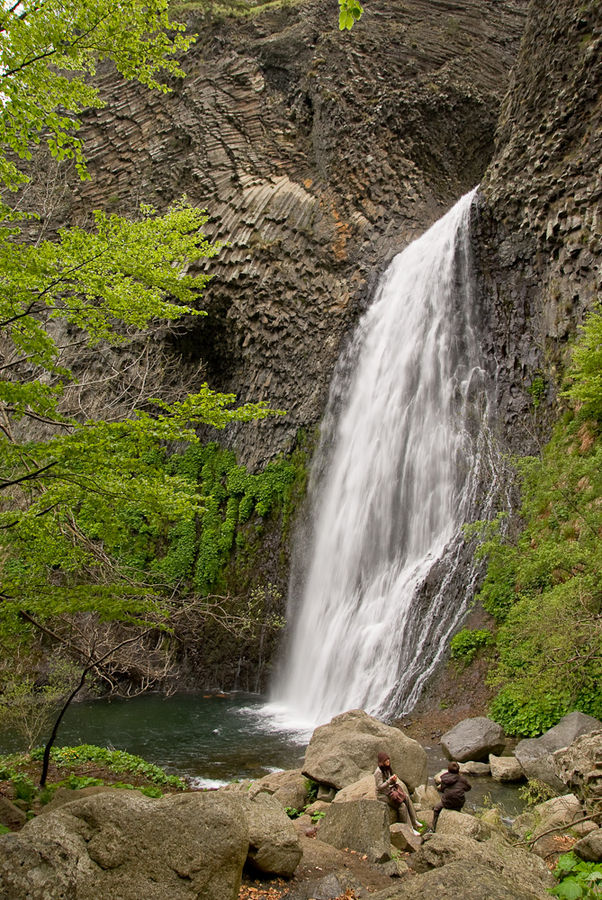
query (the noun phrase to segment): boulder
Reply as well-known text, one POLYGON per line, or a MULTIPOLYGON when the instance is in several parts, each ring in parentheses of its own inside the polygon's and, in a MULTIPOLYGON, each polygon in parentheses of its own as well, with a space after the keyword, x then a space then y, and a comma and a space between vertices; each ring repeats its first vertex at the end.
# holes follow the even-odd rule
POLYGON ((491 776, 494 780, 501 782, 516 782, 524 780, 525 775, 521 765, 514 756, 507 757, 490 754, 489 761, 491 776))
POLYGON ((453 810, 443 809, 438 820, 437 829, 437 834, 448 834, 467 837, 477 841, 484 841, 490 839, 493 830, 483 820, 472 815, 453 810))
POLYGON ((579 840, 572 848, 574 853, 582 859, 589 862, 602 862, 602 828, 597 828, 579 840))
POLYGON ((532 808, 517 818, 512 825, 512 831, 522 840, 529 836, 529 842, 533 852, 544 859, 558 850, 558 838, 563 834, 578 835, 581 825, 573 825, 576 821, 584 817, 584 810, 576 795, 569 794, 553 798, 532 808))
MULTIPOLYGON (((451 863, 461 863, 465 868, 465 882, 468 887, 469 880, 467 872, 473 865, 481 866, 495 874, 501 883, 510 883, 514 888, 505 894, 507 898, 527 897, 550 898, 546 890, 554 885, 554 879, 543 860, 525 850, 513 846, 497 834, 487 841, 478 842, 468 837, 437 833, 424 842, 421 848, 407 860, 413 870, 420 873, 430 869, 444 867, 443 872, 447 872, 451 863)), ((490 897, 484 893, 479 896, 479 900, 490 897)), ((464 892, 460 891, 456 896, 464 898, 464 892)))
POLYGON ((259 793, 253 798, 249 798, 244 804, 248 825, 249 841, 248 862, 256 869, 264 874, 291 877, 302 857, 302 852, 297 833, 292 821, 287 815, 281 805, 275 798, 263 793, 259 793))
POLYGON ((78 789, 74 789, 62 787, 57 789, 54 794, 51 801, 40 808, 39 815, 44 815, 53 812, 69 803, 88 797, 103 793, 115 793, 122 794, 124 789, 115 788, 108 785, 98 785, 78 789))
POLYGON ((460 764, 460 773, 464 775, 477 777, 487 776, 491 774, 489 763, 481 762, 473 760, 469 760, 460 764))
POLYGON ((336 803, 347 802, 353 800, 377 800, 375 782, 373 775, 368 775, 349 785, 336 793, 333 802, 336 803))
POLYGON ((260 793, 268 794, 278 801, 282 807, 287 807, 300 810, 304 807, 308 799, 307 785, 306 778, 302 775, 301 770, 297 769, 268 774, 250 785, 248 792, 249 797, 253 798, 260 793))
POLYGON ((395 823, 390 826, 390 842, 397 850, 413 852, 417 850, 421 845, 422 841, 420 836, 415 835, 412 827, 403 823, 395 823))
POLYGON ((485 717, 474 717, 462 721, 441 737, 440 743, 447 757, 458 762, 487 760, 490 753, 499 754, 505 747, 505 735, 500 725, 485 717))
POLYGON ((495 900, 543 900, 550 895, 538 887, 518 887, 512 877, 493 870, 473 860, 468 859, 461 862, 452 862, 442 868, 430 870, 370 895, 370 900, 423 900, 430 897, 435 897, 439 900, 495 900))
POLYGON ((372 773, 376 767, 378 751, 386 751, 390 756, 392 769, 406 784, 412 793, 419 784, 425 784, 427 780, 427 754, 418 742, 407 737, 400 729, 389 726, 370 716, 362 710, 353 710, 335 717, 329 723, 319 727, 315 730, 307 748, 302 771, 304 775, 320 783, 333 787, 338 791, 372 773))
POLYGON ((579 736, 568 748, 554 752, 552 756, 552 765, 555 773, 565 785, 577 795, 585 804, 588 811, 602 803, 602 729, 579 736))
POLYGON ((219 900, 236 900, 248 847, 248 830, 239 799, 212 794, 191 793, 153 799, 132 791, 102 793, 75 801, 31 821, 17 834, 0 837, 0 899, 11 900, 141 900, 192 900, 201 896, 219 900))
POLYGON ((348 848, 357 850, 364 854, 373 862, 385 861, 390 858, 389 810, 386 804, 376 800, 359 800, 331 804, 320 824, 319 831, 319 839, 340 849, 348 848))
POLYGON ((565 782, 558 776, 552 754, 570 746, 576 739, 585 734, 602 729, 602 724, 596 719, 579 712, 574 712, 564 716, 557 725, 550 729, 538 738, 526 739, 519 742, 516 747, 514 753, 528 778, 539 780, 553 787, 556 791, 561 792, 565 790, 565 782))
POLYGON ((19 830, 26 823, 27 819, 26 814, 7 798, 0 795, 0 823, 14 831, 19 830))
POLYGON ((328 874, 321 878, 308 880, 294 886, 281 896, 281 900, 336 900, 343 896, 348 896, 354 892, 359 896, 361 885, 354 876, 345 871, 328 874))
POLYGON ((415 792, 415 806, 419 809, 433 809, 439 802, 441 798, 441 795, 433 785, 419 785, 415 792))

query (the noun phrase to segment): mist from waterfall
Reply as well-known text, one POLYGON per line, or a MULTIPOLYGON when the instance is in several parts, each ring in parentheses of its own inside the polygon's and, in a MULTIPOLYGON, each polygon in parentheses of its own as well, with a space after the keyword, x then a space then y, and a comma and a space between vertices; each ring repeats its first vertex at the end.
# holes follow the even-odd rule
POLYGON ((466 565, 460 596, 450 588, 465 557, 461 526, 478 513, 485 516, 493 495, 492 456, 487 429, 487 392, 475 320, 469 241, 469 219, 474 190, 393 260, 335 375, 310 484, 311 524, 299 541, 303 558, 291 580, 292 623, 289 643, 272 697, 294 719, 319 725, 343 710, 359 707, 385 717, 411 708, 467 607, 476 573, 466 565))

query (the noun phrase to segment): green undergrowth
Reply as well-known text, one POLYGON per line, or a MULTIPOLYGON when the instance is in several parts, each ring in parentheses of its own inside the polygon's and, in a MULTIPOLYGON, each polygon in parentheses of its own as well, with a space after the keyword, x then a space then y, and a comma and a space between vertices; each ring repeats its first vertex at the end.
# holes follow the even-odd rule
MULTIPOLYGON (((515 461, 522 494, 521 527, 516 537, 491 532, 491 525, 484 528, 482 551, 488 558, 488 570, 478 600, 495 621, 495 659, 488 678, 498 691, 490 707, 490 714, 510 735, 535 736, 552 727, 567 713, 575 709, 602 718, 602 544, 602 317, 598 311, 590 316, 577 343, 564 392, 567 407, 540 456, 515 461)), ((456 650, 470 656, 483 634, 475 631, 470 635, 456 635, 456 650)))
POLYGON ((28 816, 35 815, 41 807, 51 801, 59 788, 65 788, 75 791, 90 787, 105 785, 126 790, 136 790, 146 796, 158 798, 165 794, 184 790, 186 785, 183 779, 166 773, 162 768, 135 755, 119 750, 113 750, 93 745, 82 745, 73 747, 54 747, 51 752, 51 776, 46 786, 40 790, 38 784, 44 748, 38 748, 30 753, 18 754, 0 757, 0 794, 7 796, 27 812, 28 816))
POLYGON ((563 900, 595 900, 595 898, 602 898, 602 863, 588 862, 582 860, 573 853, 562 854, 558 859, 553 874, 559 883, 549 892, 554 896, 563 900))
MULTIPOLYGON (((157 785, 163 785, 176 789, 183 789, 185 785, 181 778, 171 775, 167 775, 162 768, 126 751, 111 749, 87 744, 71 747, 52 747, 50 755, 51 761, 58 767, 76 768, 86 763, 93 763, 101 766, 114 773, 135 775, 145 779, 157 785)), ((37 748, 29 755, 33 761, 41 761, 43 754, 43 748, 37 748)))
POLYGON ((105 523, 99 524, 91 511, 90 521, 81 522, 88 536, 94 539, 101 530, 105 547, 130 569, 146 573, 149 579, 159 583, 177 585, 181 592, 203 595, 228 591, 233 562, 238 569, 254 569, 264 533, 269 524, 276 523, 282 544, 288 533, 293 513, 306 488, 307 452, 300 436, 300 447, 288 456, 283 456, 267 464, 262 472, 252 473, 238 463, 235 454, 215 443, 189 446, 184 452, 165 457, 162 463, 166 476, 176 479, 199 498, 197 507, 179 515, 170 522, 160 518, 152 519, 132 506, 114 515, 122 520, 111 534, 105 523))

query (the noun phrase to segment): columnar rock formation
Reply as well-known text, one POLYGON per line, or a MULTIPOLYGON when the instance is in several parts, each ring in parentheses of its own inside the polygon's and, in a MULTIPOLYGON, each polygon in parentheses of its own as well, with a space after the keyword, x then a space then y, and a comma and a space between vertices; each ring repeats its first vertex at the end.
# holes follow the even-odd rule
MULTIPOLYGON (((47 206, 49 221, 85 222, 95 206, 132 214, 141 200, 162 208, 183 194, 209 211, 209 234, 230 244, 210 266, 215 276, 204 301, 211 315, 165 337, 166 362, 182 354, 177 370, 156 371, 146 384, 172 396, 207 379, 214 388, 234 391, 242 399, 265 399, 288 415, 253 426, 233 428, 226 437, 252 466, 293 445, 298 428, 314 426, 320 419, 334 364, 344 341, 388 260, 479 181, 490 159, 499 108, 525 23, 525 0, 470 0, 460 5, 443 0, 409 0, 401 6, 393 0, 368 5, 362 24, 348 35, 338 32, 335 6, 325 0, 314 0, 223 22, 190 20, 200 39, 183 64, 189 75, 167 97, 126 86, 107 72, 101 81, 108 108, 86 116, 83 134, 90 160, 91 181, 54 192, 47 206)), ((81 358, 81 370, 94 364, 93 359, 81 358)))

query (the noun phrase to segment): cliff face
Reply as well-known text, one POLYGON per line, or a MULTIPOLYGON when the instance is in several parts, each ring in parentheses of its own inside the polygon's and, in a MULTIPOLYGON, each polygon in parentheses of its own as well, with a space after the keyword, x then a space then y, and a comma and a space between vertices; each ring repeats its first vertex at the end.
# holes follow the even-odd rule
POLYGON ((532 447, 526 429, 515 427, 529 420, 533 408, 530 390, 537 378, 544 387, 553 413, 558 377, 567 356, 567 342, 602 290, 600 255, 602 248, 602 10, 598 1, 534 0, 530 8, 520 52, 501 112, 496 141, 496 152, 481 185, 481 203, 475 224, 475 247, 479 260, 488 357, 498 385, 499 430, 513 449, 526 452, 532 447))
MULTIPOLYGON (((241 400, 262 399, 287 411, 286 417, 232 428, 224 439, 253 467, 293 445, 298 429, 314 426, 321 418, 332 370, 343 343, 388 260, 478 181, 490 160, 499 107, 525 22, 523 0, 468 0, 460 5, 449 0, 384 0, 368 5, 362 24, 350 33, 339 33, 334 3, 314 0, 245 18, 218 22, 190 20, 200 39, 184 63, 189 76, 169 96, 152 95, 118 82, 107 72, 101 81, 108 108, 87 115, 82 134, 88 150, 92 180, 55 196, 48 216, 54 221, 85 222, 95 206, 131 213, 142 200, 162 208, 185 193, 191 201, 208 209, 210 237, 229 242, 219 258, 210 262, 214 277, 203 301, 210 314, 163 335, 161 365, 146 360, 146 384, 154 393, 173 396, 206 380, 216 389, 236 392, 241 400)), ((97 363, 84 355, 78 364, 82 373, 97 363)))

